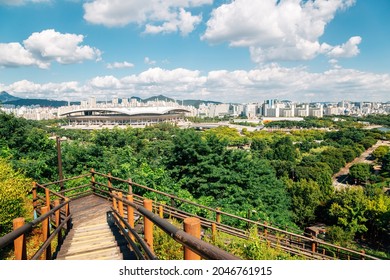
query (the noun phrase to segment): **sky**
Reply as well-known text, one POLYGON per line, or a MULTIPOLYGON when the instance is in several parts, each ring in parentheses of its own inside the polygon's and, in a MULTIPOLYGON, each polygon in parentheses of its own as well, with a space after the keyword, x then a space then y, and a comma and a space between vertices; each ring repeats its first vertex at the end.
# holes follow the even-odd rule
POLYGON ((0 90, 22 98, 42 98, 73 101, 81 101, 93 96, 98 100, 109 100, 113 98, 129 98, 133 96, 144 98, 162 94, 178 100, 185 99, 198 99, 241 103, 262 102, 267 99, 289 100, 299 102, 371 101, 386 102, 390 100, 390 0, 384 0, 153 0, 0 0, 0 90))

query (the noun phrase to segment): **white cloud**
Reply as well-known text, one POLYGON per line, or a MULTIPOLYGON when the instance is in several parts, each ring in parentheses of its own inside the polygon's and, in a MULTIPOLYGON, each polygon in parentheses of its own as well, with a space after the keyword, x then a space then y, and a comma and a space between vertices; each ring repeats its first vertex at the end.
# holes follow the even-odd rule
POLYGON ((84 19, 89 22, 95 24, 101 24, 109 27, 124 26, 133 23, 145 26, 145 33, 169 33, 179 31, 182 35, 186 35, 193 31, 201 20, 201 15, 193 15, 187 10, 195 7, 199 7, 206 4, 212 4, 212 0, 143 0, 124 1, 118 0, 94 0, 84 4, 84 11, 85 9, 84 19))
POLYGON ((244 0, 235 0, 213 10, 211 17, 207 23, 207 29, 201 38, 213 44, 227 42, 234 47, 248 47, 253 61, 260 63, 281 60, 307 60, 312 59, 320 54, 327 54, 333 57, 350 57, 359 54, 358 45, 362 39, 358 36, 350 38, 344 45, 334 46, 319 42, 320 37, 324 34, 326 25, 334 18, 336 12, 350 7, 356 2, 352 0, 315 0, 311 1, 293 0, 264 0, 260 1, 244 0))
POLYGON ((46 98, 64 100, 70 97, 75 97, 79 100, 82 88, 77 81, 72 81, 60 83, 52 83, 40 84, 36 83, 26 80, 22 80, 14 83, 10 85, 5 87, 6 91, 14 94, 19 97, 26 98, 46 98))
MULTIPOLYGON (((146 97, 162 94, 178 99, 204 99, 228 102, 261 102, 267 99, 289 99, 295 101, 338 101, 346 99, 356 101, 389 101, 390 91, 390 75, 365 72, 350 69, 336 68, 323 72, 315 73, 309 72, 304 68, 286 68, 273 64, 249 71, 243 70, 228 71, 224 70, 217 70, 203 73, 199 71, 180 68, 170 70, 159 68, 151 68, 143 72, 121 78, 113 76, 99 76, 91 79, 84 84, 73 82, 38 84, 25 80, 9 85, 3 85, 3 89, 12 94, 43 98, 52 98, 66 100, 83 100, 92 94, 102 101, 108 96, 129 97, 133 96, 146 97)), ((336 60, 331 61, 337 65, 336 60)))
POLYGON ((117 89, 121 87, 119 79, 118 79, 113 76, 104 76, 102 77, 96 77, 89 81, 89 86, 90 86, 95 89, 104 89, 113 90, 117 89))
POLYGON ((172 33, 180 31, 181 35, 185 36, 192 32, 199 23, 201 22, 202 18, 201 16, 193 16, 190 12, 186 12, 183 8, 180 8, 179 12, 176 17, 169 21, 165 22, 161 25, 146 24, 145 29, 145 33, 155 34, 160 33, 172 33))
POLYGON ((135 66, 134 64, 126 61, 122 62, 116 62, 107 64, 107 68, 110 69, 118 69, 127 68, 131 68, 135 66))
POLYGON ((52 29, 48 29, 38 33, 38 32, 33 33, 29 38, 24 41, 25 48, 41 60, 46 61, 56 61, 61 64, 68 64, 81 62, 85 60, 99 60, 101 56, 101 52, 97 49, 86 45, 80 45, 84 39, 83 35, 72 34, 68 33, 64 34, 58 32, 52 29))
POLYGON ((340 57, 352 57, 358 55, 360 51, 359 50, 358 45, 361 43, 362 39, 360 36, 354 36, 356 37, 351 37, 348 41, 340 46, 333 47, 327 54, 328 56, 337 58, 340 57))
POLYGON ((32 54, 24 48, 21 44, 17 43, 12 43, 4 44, 0 43, 0 66, 8 67, 31 66, 37 66, 41 68, 48 68, 49 65, 46 63, 38 60, 34 58, 32 54))
POLYGON ((101 60, 101 53, 98 49, 85 45, 81 45, 84 39, 84 35, 70 34, 68 33, 64 34, 57 32, 54 30, 50 29, 39 32, 35 32, 27 39, 23 41, 23 45, 15 42, 12 43, 0 44, 0 66, 10 67, 29 66, 37 66, 43 69, 47 69, 53 61, 63 64, 79 63, 85 60, 101 60))
POLYGON ((148 65, 155 65, 156 63, 156 61, 149 58, 150 57, 145 57, 144 59, 144 63, 148 65))

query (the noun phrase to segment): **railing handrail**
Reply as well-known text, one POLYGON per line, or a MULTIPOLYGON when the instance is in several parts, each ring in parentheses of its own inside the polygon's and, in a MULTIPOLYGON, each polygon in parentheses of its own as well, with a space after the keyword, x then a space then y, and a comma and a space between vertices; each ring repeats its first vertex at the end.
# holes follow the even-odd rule
POLYGON ((88 177, 92 174, 90 173, 91 172, 80 175, 69 178, 66 178, 61 180, 45 183, 40 185, 43 187, 47 187, 48 186, 57 184, 66 182, 81 178, 88 177))
MULTIPOLYGON (((379 260, 379 258, 351 249, 332 244, 320 239, 301 235, 266 224, 228 213, 221 210, 202 205, 189 200, 183 199, 171 194, 165 193, 143 185, 135 183, 130 180, 126 180, 91 170, 89 174, 85 174, 50 183, 42 184, 36 184, 36 188, 44 188, 47 192, 57 196, 65 201, 51 209, 49 212, 20 227, 6 235, 0 238, 0 249, 6 246, 22 235, 31 231, 34 226, 40 223, 52 215, 70 202, 70 199, 63 194, 71 190, 65 190, 58 192, 49 189, 48 186, 81 178, 92 176, 92 179, 90 183, 82 185, 84 187, 89 187, 88 193, 104 192, 102 196, 119 200, 135 209, 152 221, 156 225, 171 236, 175 240, 184 246, 188 246, 192 250, 206 259, 216 259, 217 256, 209 253, 200 252, 197 248, 204 248, 209 249, 208 246, 219 249, 216 254, 221 253, 225 259, 235 259, 236 257, 212 245, 194 237, 177 228, 165 220, 161 218, 135 202, 131 202, 124 198, 120 198, 111 192, 115 190, 142 198, 141 196, 132 193, 132 186, 134 186, 162 195, 170 199, 174 199, 218 214, 237 219, 242 222, 254 225, 274 233, 269 236, 281 234, 289 237, 289 241, 298 244, 302 241, 316 243, 317 248, 322 247, 322 250, 333 250, 338 256, 343 255, 350 257, 358 257, 362 259, 370 259, 379 260), (129 191, 117 188, 112 185, 112 180, 118 181, 129 185, 129 191), (94 180, 94 174, 109 179, 108 185, 94 180), (106 187, 108 191, 95 187, 97 186, 106 187), (181 243, 189 240, 188 244, 181 243), (299 239, 292 239, 292 237, 297 238, 299 239)), ((221 229, 226 225, 204 218, 174 207, 160 203, 155 204, 166 207, 180 212, 179 219, 182 219, 186 215, 199 218, 204 226, 210 227, 211 223, 221 229)), ((81 187, 79 186, 71 189, 75 190, 81 187)), ((80 197, 79 192, 74 197, 80 197)), ((51 200, 46 200, 47 205, 51 200)), ((271 242, 277 243, 270 238, 271 242)), ((35 194, 35 198, 39 197, 35 194)), ((293 246, 289 249, 293 250, 293 246)), ((231 228, 238 230, 234 227, 231 228)))
POLYGON ((239 260, 240 258, 229 253, 200 239, 196 238, 182 230, 176 227, 167 221, 161 218, 157 215, 143 207, 136 204, 135 203, 111 193, 110 195, 116 199, 133 208, 153 222, 157 226, 179 243, 189 248, 196 253, 202 257, 206 259, 223 260, 239 260))
MULTIPOLYGON (((196 206, 200 208, 224 215, 228 217, 234 218, 244 222, 250 223, 254 225, 263 227, 278 233, 293 236, 302 240, 306 240, 308 242, 313 242, 313 238, 309 237, 292 232, 277 228, 270 225, 255 221, 242 217, 229 213, 206 206, 198 204, 189 200, 183 199, 171 194, 165 193, 137 183, 127 180, 122 179, 117 177, 105 174, 91 170, 91 174, 95 174, 99 176, 112 179, 124 183, 129 184, 151 191, 165 196, 171 198, 196 206)), ((379 258, 344 247, 343 247, 330 243, 317 238, 314 241, 319 244, 356 255, 362 257, 375 260, 379 260, 379 258)), ((124 192, 129 193, 128 191, 109 186, 103 183, 99 182, 93 182, 99 185, 104 186, 110 189, 117 190, 124 192)), ((198 216, 191 214, 191 216, 198 216)), ((186 211, 180 210, 184 212, 186 211)))
POLYGON ((64 201, 64 202, 53 208, 51 210, 30 222, 27 223, 15 230, 7 234, 0 238, 0 249, 1 249, 9 244, 22 235, 27 233, 31 231, 33 227, 39 224, 46 219, 52 215, 57 211, 70 202, 68 201, 64 201))
MULTIPOLYGON (((137 240, 141 247, 145 252, 148 258, 148 259, 153 260, 158 260, 158 259, 154 253, 152 252, 147 244, 135 231, 121 215, 116 210, 111 207, 111 211, 115 214, 126 227, 130 232, 137 240)), ((136 246, 132 246, 133 250, 135 250, 136 254, 141 254, 141 252, 137 251, 140 249, 136 246)), ((123 234, 129 243, 131 243, 131 239, 127 234, 123 234)), ((118 225, 122 232, 123 233, 125 233, 123 228, 119 223, 118 225)))

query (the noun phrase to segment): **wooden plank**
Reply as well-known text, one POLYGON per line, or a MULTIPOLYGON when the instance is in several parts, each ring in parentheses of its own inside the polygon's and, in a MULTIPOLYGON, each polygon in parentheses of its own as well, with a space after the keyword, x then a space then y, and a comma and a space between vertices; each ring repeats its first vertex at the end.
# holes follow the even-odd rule
POLYGON ((85 259, 89 260, 102 259, 111 259, 115 260, 119 259, 123 259, 123 257, 118 244, 107 222, 107 211, 110 211, 111 204, 108 200, 94 195, 90 195, 79 199, 74 200, 70 202, 70 207, 72 214, 72 222, 73 226, 61 247, 61 249, 57 256, 57 259, 68 260, 66 259, 80 260, 85 259))

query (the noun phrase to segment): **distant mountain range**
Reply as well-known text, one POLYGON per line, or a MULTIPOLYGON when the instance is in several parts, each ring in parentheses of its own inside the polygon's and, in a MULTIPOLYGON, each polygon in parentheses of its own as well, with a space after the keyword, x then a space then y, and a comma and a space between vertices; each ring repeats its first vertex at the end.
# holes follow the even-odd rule
POLYGON ((19 100, 21 98, 15 97, 13 96, 4 91, 3 90, 0 94, 0 102, 4 103, 7 102, 19 100))
POLYGON ((199 108, 199 106, 201 103, 208 104, 221 104, 223 103, 214 101, 196 100, 177 100, 167 97, 163 95, 157 95, 159 96, 155 96, 145 99, 139 99, 142 100, 140 101, 145 103, 149 101, 157 101, 176 102, 181 105, 189 106, 193 106, 197 108, 199 108))
MULTIPOLYGON (((58 107, 67 106, 69 102, 60 100, 38 99, 25 99, 16 97, 11 95, 4 91, 0 92, 0 103, 4 104, 13 105, 17 107, 20 106, 30 106, 53 107, 58 107)), ((221 104, 221 102, 200 100, 177 100, 167 97, 163 95, 159 95, 144 99, 137 97, 130 97, 136 99, 140 102, 146 103, 149 101, 157 101, 176 102, 183 105, 188 106, 193 106, 199 108, 200 103, 211 104, 221 104)), ((79 105, 81 102, 70 102, 71 105, 79 105)))

